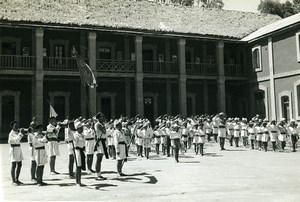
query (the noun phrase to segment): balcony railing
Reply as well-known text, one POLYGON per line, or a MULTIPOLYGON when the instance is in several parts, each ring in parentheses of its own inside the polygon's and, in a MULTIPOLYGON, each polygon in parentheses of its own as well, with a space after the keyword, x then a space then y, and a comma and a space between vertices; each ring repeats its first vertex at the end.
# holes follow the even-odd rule
POLYGON ((56 57, 44 57, 43 60, 44 64, 44 69, 46 70, 63 71, 78 71, 76 60, 76 58, 68 58, 62 57, 64 58, 56 57))
POLYGON ((197 63, 186 63, 186 73, 189 75, 198 75, 209 76, 213 76, 217 74, 216 68, 216 64, 197 63))
POLYGON ((150 61, 143 61, 143 71, 144 73, 161 74, 177 74, 179 71, 178 67, 178 63, 176 62, 168 62, 150 61))
POLYGON ((0 69, 13 69, 26 70, 35 69, 35 58, 34 56, 30 56, 12 55, 0 55, 0 69))
POLYGON ((97 71, 102 72, 117 72, 130 73, 135 72, 135 61, 127 60, 111 60, 97 59, 96 62, 97 71))
POLYGON ((243 65, 239 65, 225 64, 224 66, 225 70, 224 72, 226 76, 247 76, 247 72, 245 67, 243 65))

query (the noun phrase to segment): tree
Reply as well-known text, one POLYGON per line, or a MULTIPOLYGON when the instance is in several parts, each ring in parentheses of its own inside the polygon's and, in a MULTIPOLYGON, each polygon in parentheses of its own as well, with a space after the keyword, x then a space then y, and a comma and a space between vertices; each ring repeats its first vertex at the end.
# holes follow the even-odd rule
POLYGON ((202 4, 201 7, 208 8, 213 8, 222 9, 224 6, 224 4, 222 0, 199 0, 201 1, 197 1, 200 2, 202 4))
POLYGON ((261 1, 258 7, 258 11, 259 11, 262 13, 274 14, 279 16, 283 18, 288 17, 295 14, 300 12, 300 0, 293 0, 293 3, 289 2, 291 1, 286 1, 285 3, 281 3, 277 0, 261 0, 261 1))

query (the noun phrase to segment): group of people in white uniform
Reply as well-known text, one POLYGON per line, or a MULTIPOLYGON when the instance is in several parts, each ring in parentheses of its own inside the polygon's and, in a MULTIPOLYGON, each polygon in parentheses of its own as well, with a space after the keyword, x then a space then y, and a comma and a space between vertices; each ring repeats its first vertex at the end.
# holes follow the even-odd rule
POLYGON ((104 114, 99 112, 91 119, 85 119, 81 117, 74 120, 67 119, 62 122, 57 122, 56 117, 50 117, 48 126, 46 131, 43 131, 43 125, 36 123, 34 118, 28 129, 19 129, 19 123, 16 121, 11 122, 11 130, 8 141, 10 145, 11 169, 11 176, 13 185, 19 185, 23 183, 19 180, 21 170, 23 157, 20 143, 23 136, 27 135, 31 160, 31 179, 39 186, 47 185, 43 180, 43 171, 49 155, 50 161, 49 163, 51 175, 59 174, 55 169, 56 156, 59 156, 59 140, 58 135, 61 127, 64 127, 64 139, 67 145, 69 158, 68 167, 70 178, 76 178, 76 184, 82 187, 81 178, 82 170, 86 170, 88 174, 95 174, 95 180, 106 180, 101 174, 102 157, 116 159, 117 163, 117 172, 120 177, 126 176, 122 171, 123 166, 127 159, 129 150, 133 150, 130 145, 136 145, 136 152, 137 156, 143 157, 143 152, 146 159, 150 158, 151 147, 154 147, 158 156, 162 150, 162 154, 169 156, 174 155, 175 162, 179 162, 179 151, 186 152, 194 144, 194 151, 196 155, 204 155, 204 143, 211 142, 212 136, 215 142, 219 142, 221 150, 225 150, 225 140, 228 139, 229 145, 239 147, 240 140, 244 147, 247 148, 250 141, 250 148, 264 151, 268 151, 268 142, 271 142, 273 151, 279 150, 284 151, 288 143, 290 145, 292 152, 295 152, 300 130, 299 124, 295 120, 291 120, 288 124, 284 118, 276 124, 275 120, 269 121, 265 119, 261 120, 259 116, 255 116, 249 121, 245 118, 226 118, 226 114, 222 113, 212 116, 207 115, 195 116, 187 118, 180 116, 170 116, 166 115, 158 117, 153 124, 147 119, 143 119, 138 116, 131 119, 124 117, 114 120, 106 121, 104 114), (93 169, 93 160, 96 153, 96 162, 93 169), (76 167, 75 176, 73 171, 74 167, 74 162, 76 167))

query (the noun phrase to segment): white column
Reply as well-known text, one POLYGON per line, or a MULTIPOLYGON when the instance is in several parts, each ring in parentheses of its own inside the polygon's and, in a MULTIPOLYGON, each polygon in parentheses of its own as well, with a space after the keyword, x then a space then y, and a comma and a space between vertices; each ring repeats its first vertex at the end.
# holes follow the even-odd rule
POLYGON ((36 62, 35 60, 36 67, 35 74, 32 78, 32 116, 36 116, 36 121, 40 123, 43 123, 43 102, 44 104, 43 95, 43 79, 44 75, 43 64, 43 39, 44 33, 43 29, 36 29, 35 32, 35 44, 36 62))
POLYGON ((186 85, 186 69, 185 52, 185 48, 186 40, 184 39, 179 39, 178 42, 178 52, 179 70, 179 111, 181 115, 186 116, 187 114, 187 106, 186 85))
POLYGON ((271 103, 270 102, 271 110, 271 119, 275 119, 276 121, 276 104, 275 91, 274 74, 274 70, 273 53, 273 48, 272 37, 269 37, 268 40, 268 50, 269 64, 269 68, 270 86, 270 95, 271 95, 270 99, 271 103))
MULTIPOLYGON (((88 39, 89 61, 89 65, 94 73, 95 77, 97 77, 96 66, 96 40, 97 34, 94 32, 89 32, 88 39)), ((89 108, 91 115, 90 113, 90 117, 94 116, 96 113, 97 108, 96 105, 96 88, 89 88, 89 96, 90 110, 89 108)))
POLYGON ((224 42, 222 41, 220 41, 216 43, 217 49, 217 58, 218 70, 217 89, 217 93, 218 111, 221 112, 226 112, 226 108, 225 85, 224 66, 224 42))
POLYGON ((144 105, 143 86, 143 70, 142 47, 142 43, 143 39, 142 36, 136 36, 135 41, 135 46, 136 64, 136 69, 135 84, 136 102, 136 114, 140 114, 142 118, 143 116, 144 118, 144 105))

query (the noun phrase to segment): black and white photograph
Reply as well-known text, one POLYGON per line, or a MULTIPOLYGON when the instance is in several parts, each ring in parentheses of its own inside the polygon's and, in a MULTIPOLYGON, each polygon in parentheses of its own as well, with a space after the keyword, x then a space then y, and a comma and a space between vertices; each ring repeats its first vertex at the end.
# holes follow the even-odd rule
POLYGON ((87 201, 122 202, 164 201, 197 202, 296 202, 300 200, 300 0, 0 0, 0 201, 87 201))

